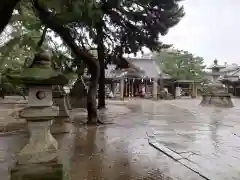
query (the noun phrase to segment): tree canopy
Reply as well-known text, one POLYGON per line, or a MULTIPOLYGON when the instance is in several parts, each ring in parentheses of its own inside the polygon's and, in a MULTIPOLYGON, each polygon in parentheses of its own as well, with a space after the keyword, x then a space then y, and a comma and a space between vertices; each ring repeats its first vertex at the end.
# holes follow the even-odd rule
MULTIPOLYGON (((29 41, 25 44, 18 48, 28 47, 23 51, 29 53, 31 48, 34 52, 39 43, 36 44, 35 40, 41 44, 43 34, 47 34, 43 45, 48 49, 53 49, 52 44, 59 44, 59 38, 63 47, 57 48, 53 51, 57 58, 61 57, 63 60, 75 62, 69 64, 80 65, 82 61, 87 65, 90 75, 91 73, 89 86, 87 107, 88 109, 89 119, 96 119, 97 114, 95 109, 97 85, 100 76, 100 82, 104 83, 104 63, 121 56, 125 53, 136 53, 141 50, 144 46, 152 50, 160 50, 169 46, 162 43, 160 40, 161 35, 166 35, 169 29, 177 24, 184 15, 184 9, 179 4, 180 0, 133 0, 129 1, 121 0, 100 0, 96 1, 88 0, 54 0, 50 1, 30 0, 9 0, 0 3, 0 7, 4 7, 3 11, 0 11, 0 33, 8 22, 16 21, 22 31, 21 38, 26 35, 30 35, 29 41), (94 47, 98 47, 98 60, 88 51, 94 47), (10 19, 12 12, 15 15, 10 19), (51 33, 55 35, 55 38, 52 38, 51 33), (33 42, 31 46, 26 44, 31 44, 30 40, 33 42), (67 54, 62 53, 66 50, 67 54), (55 42, 58 38, 58 43, 55 42)), ((64 68, 67 63, 63 63, 64 68)))
POLYGON ((200 57, 194 55, 186 51, 173 49, 168 49, 156 54, 155 58, 158 59, 158 62, 161 69, 166 73, 170 75, 175 79, 180 80, 202 80, 204 77, 204 70, 206 66, 204 64, 204 59, 200 57))

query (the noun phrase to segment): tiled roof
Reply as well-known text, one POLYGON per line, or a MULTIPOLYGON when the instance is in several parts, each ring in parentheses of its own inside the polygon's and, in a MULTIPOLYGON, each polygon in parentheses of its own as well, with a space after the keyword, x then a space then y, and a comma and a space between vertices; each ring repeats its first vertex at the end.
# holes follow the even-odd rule
POLYGON ((108 65, 106 70, 105 68, 105 78, 108 79, 116 79, 120 78, 125 75, 126 75, 127 71, 121 70, 116 70, 116 65, 109 65, 108 65))
MULTIPOLYGON (((116 65, 112 64, 108 65, 107 68, 106 70, 105 68, 105 78, 108 79, 119 79, 124 76, 132 77, 137 78, 159 78, 159 77, 162 73, 162 78, 165 79, 171 79, 171 76, 162 72, 154 59, 138 58, 132 58, 126 60, 133 65, 128 68, 129 69, 116 70, 116 65)), ((86 73, 84 76, 87 77, 86 73)))
POLYGON ((143 71, 145 76, 149 78, 154 78, 159 77, 159 76, 162 72, 157 64, 154 59, 138 58, 130 58, 132 59, 128 59, 128 61, 136 66, 141 70, 143 71))
POLYGON ((240 68, 238 65, 229 65, 224 68, 219 70, 221 71, 219 72, 229 72, 234 71, 240 68))
POLYGON ((229 81, 233 81, 231 82, 235 81, 238 81, 240 78, 240 68, 239 68, 234 71, 229 72, 224 75, 222 75, 217 79, 220 81, 227 81, 225 80, 229 81))

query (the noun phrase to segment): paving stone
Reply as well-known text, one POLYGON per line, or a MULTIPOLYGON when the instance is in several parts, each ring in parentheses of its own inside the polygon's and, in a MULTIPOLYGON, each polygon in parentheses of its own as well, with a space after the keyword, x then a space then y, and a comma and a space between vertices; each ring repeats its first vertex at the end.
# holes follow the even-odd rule
MULTIPOLYGON (((156 104, 157 108, 167 112, 171 109, 175 112, 168 116, 168 113, 164 113, 164 116, 155 116, 159 118, 154 120, 155 126, 154 130, 157 132, 154 137, 158 143, 179 154, 185 158, 179 160, 179 162, 199 173, 203 176, 209 179, 223 180, 224 179, 240 179, 240 169, 234 168, 240 166, 240 136, 238 136, 240 129, 240 124, 239 120, 240 114, 239 109, 235 107, 230 109, 210 108, 203 108, 198 106, 200 100, 186 100, 166 101, 163 103, 156 104), (162 127, 162 123, 168 121, 168 129, 167 133, 159 133, 162 127), (158 126, 156 121, 160 121, 158 126), (189 143, 185 142, 189 140, 189 143), (196 154, 192 154, 193 151, 196 154)), ((240 100, 235 100, 234 103, 240 105, 240 100)))

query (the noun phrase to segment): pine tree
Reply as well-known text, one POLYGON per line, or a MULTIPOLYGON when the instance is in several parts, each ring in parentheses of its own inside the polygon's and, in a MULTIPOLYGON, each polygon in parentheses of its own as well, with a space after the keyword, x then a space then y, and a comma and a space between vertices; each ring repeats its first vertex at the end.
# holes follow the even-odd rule
MULTIPOLYGON (((178 4, 179 0, 141 0, 137 1, 113 0, 101 0, 97 1, 87 0, 59 0, 45 1, 31 0, 32 4, 28 1, 22 0, 21 6, 26 6, 32 9, 34 6, 34 11, 41 21, 42 24, 57 33, 76 56, 75 61, 84 61, 87 65, 91 76, 88 97, 88 109, 89 121, 96 121, 97 117, 96 104, 96 94, 99 75, 100 73, 101 98, 105 102, 104 83, 104 70, 107 57, 122 59, 123 53, 135 53, 141 50, 144 45, 151 50, 160 50, 169 46, 162 43, 159 39, 160 35, 166 35, 169 29, 178 23, 184 14, 183 8, 178 4), (93 47, 98 47, 98 57, 99 61, 94 58, 88 50, 93 47)), ((9 8, 8 14, 14 10, 9 8)), ((16 3, 10 7, 17 7, 16 3)), ((106 105, 103 101, 101 105, 106 105)), ((34 24, 32 21, 29 25, 34 24)))

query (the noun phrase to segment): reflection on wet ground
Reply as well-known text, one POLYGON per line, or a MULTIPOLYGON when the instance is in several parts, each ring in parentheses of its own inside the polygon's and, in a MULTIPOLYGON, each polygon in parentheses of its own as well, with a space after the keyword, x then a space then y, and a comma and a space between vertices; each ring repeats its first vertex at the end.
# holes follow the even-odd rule
MULTIPOLYGON (((72 133, 56 136, 60 147, 59 152, 59 156, 63 164, 64 174, 64 179, 75 180, 108 180, 126 180, 130 179, 135 180, 148 180, 182 179, 197 180, 202 178, 198 175, 170 158, 149 145, 148 142, 148 134, 152 134, 155 127, 162 126, 168 128, 160 120, 158 125, 155 121, 157 117, 151 113, 156 107, 152 107, 151 101, 147 102, 148 104, 140 109, 136 109, 136 106, 132 105, 135 109, 132 113, 120 116, 115 119, 115 123, 110 125, 97 127, 80 127, 75 124, 75 129, 72 133)), ((0 166, 1 180, 9 180, 8 167, 12 167, 15 158, 15 154, 20 151, 27 141, 26 135, 22 134, 20 135, 16 135, 0 137, 0 166)), ((180 115, 184 115, 185 111, 179 111, 180 115)), ((162 114, 164 115, 168 115, 168 111, 162 114)), ((162 118, 160 113, 159 118, 162 118)))
MULTIPOLYGON (((73 132, 56 136, 60 147, 59 154, 64 170, 64 178, 67 180, 115 180, 146 179, 158 180, 167 179, 194 180, 209 179, 213 180, 234 179, 240 179, 240 172, 239 168, 240 162, 240 125, 239 120, 240 110, 235 102, 236 107, 231 109, 207 108, 198 106, 198 100, 184 101, 185 100, 167 101, 161 101, 155 102, 147 100, 143 101, 135 100, 127 104, 133 111, 127 114, 122 114, 117 117, 112 117, 114 120, 114 124, 96 127, 82 127, 79 122, 75 121, 73 132), (148 140, 155 143, 155 148, 149 145, 148 140)), ((26 144, 27 138, 23 133, 18 135, 6 136, 0 137, 0 166, 1 180, 9 180, 8 168, 13 165, 16 153, 26 144)))
POLYGON ((239 168, 240 162, 240 139, 237 135, 240 129, 239 116, 240 116, 239 101, 235 103, 236 107, 231 109, 209 108, 198 106, 199 102, 198 100, 193 101, 182 100, 178 101, 173 101, 164 105, 159 105, 155 114, 160 114, 161 118, 156 117, 157 124, 162 121, 163 126, 154 125, 155 142, 165 146, 177 155, 180 155, 178 162, 183 164, 195 171, 203 175, 208 179, 214 179, 218 180, 227 179, 240 179, 240 172, 239 168))

